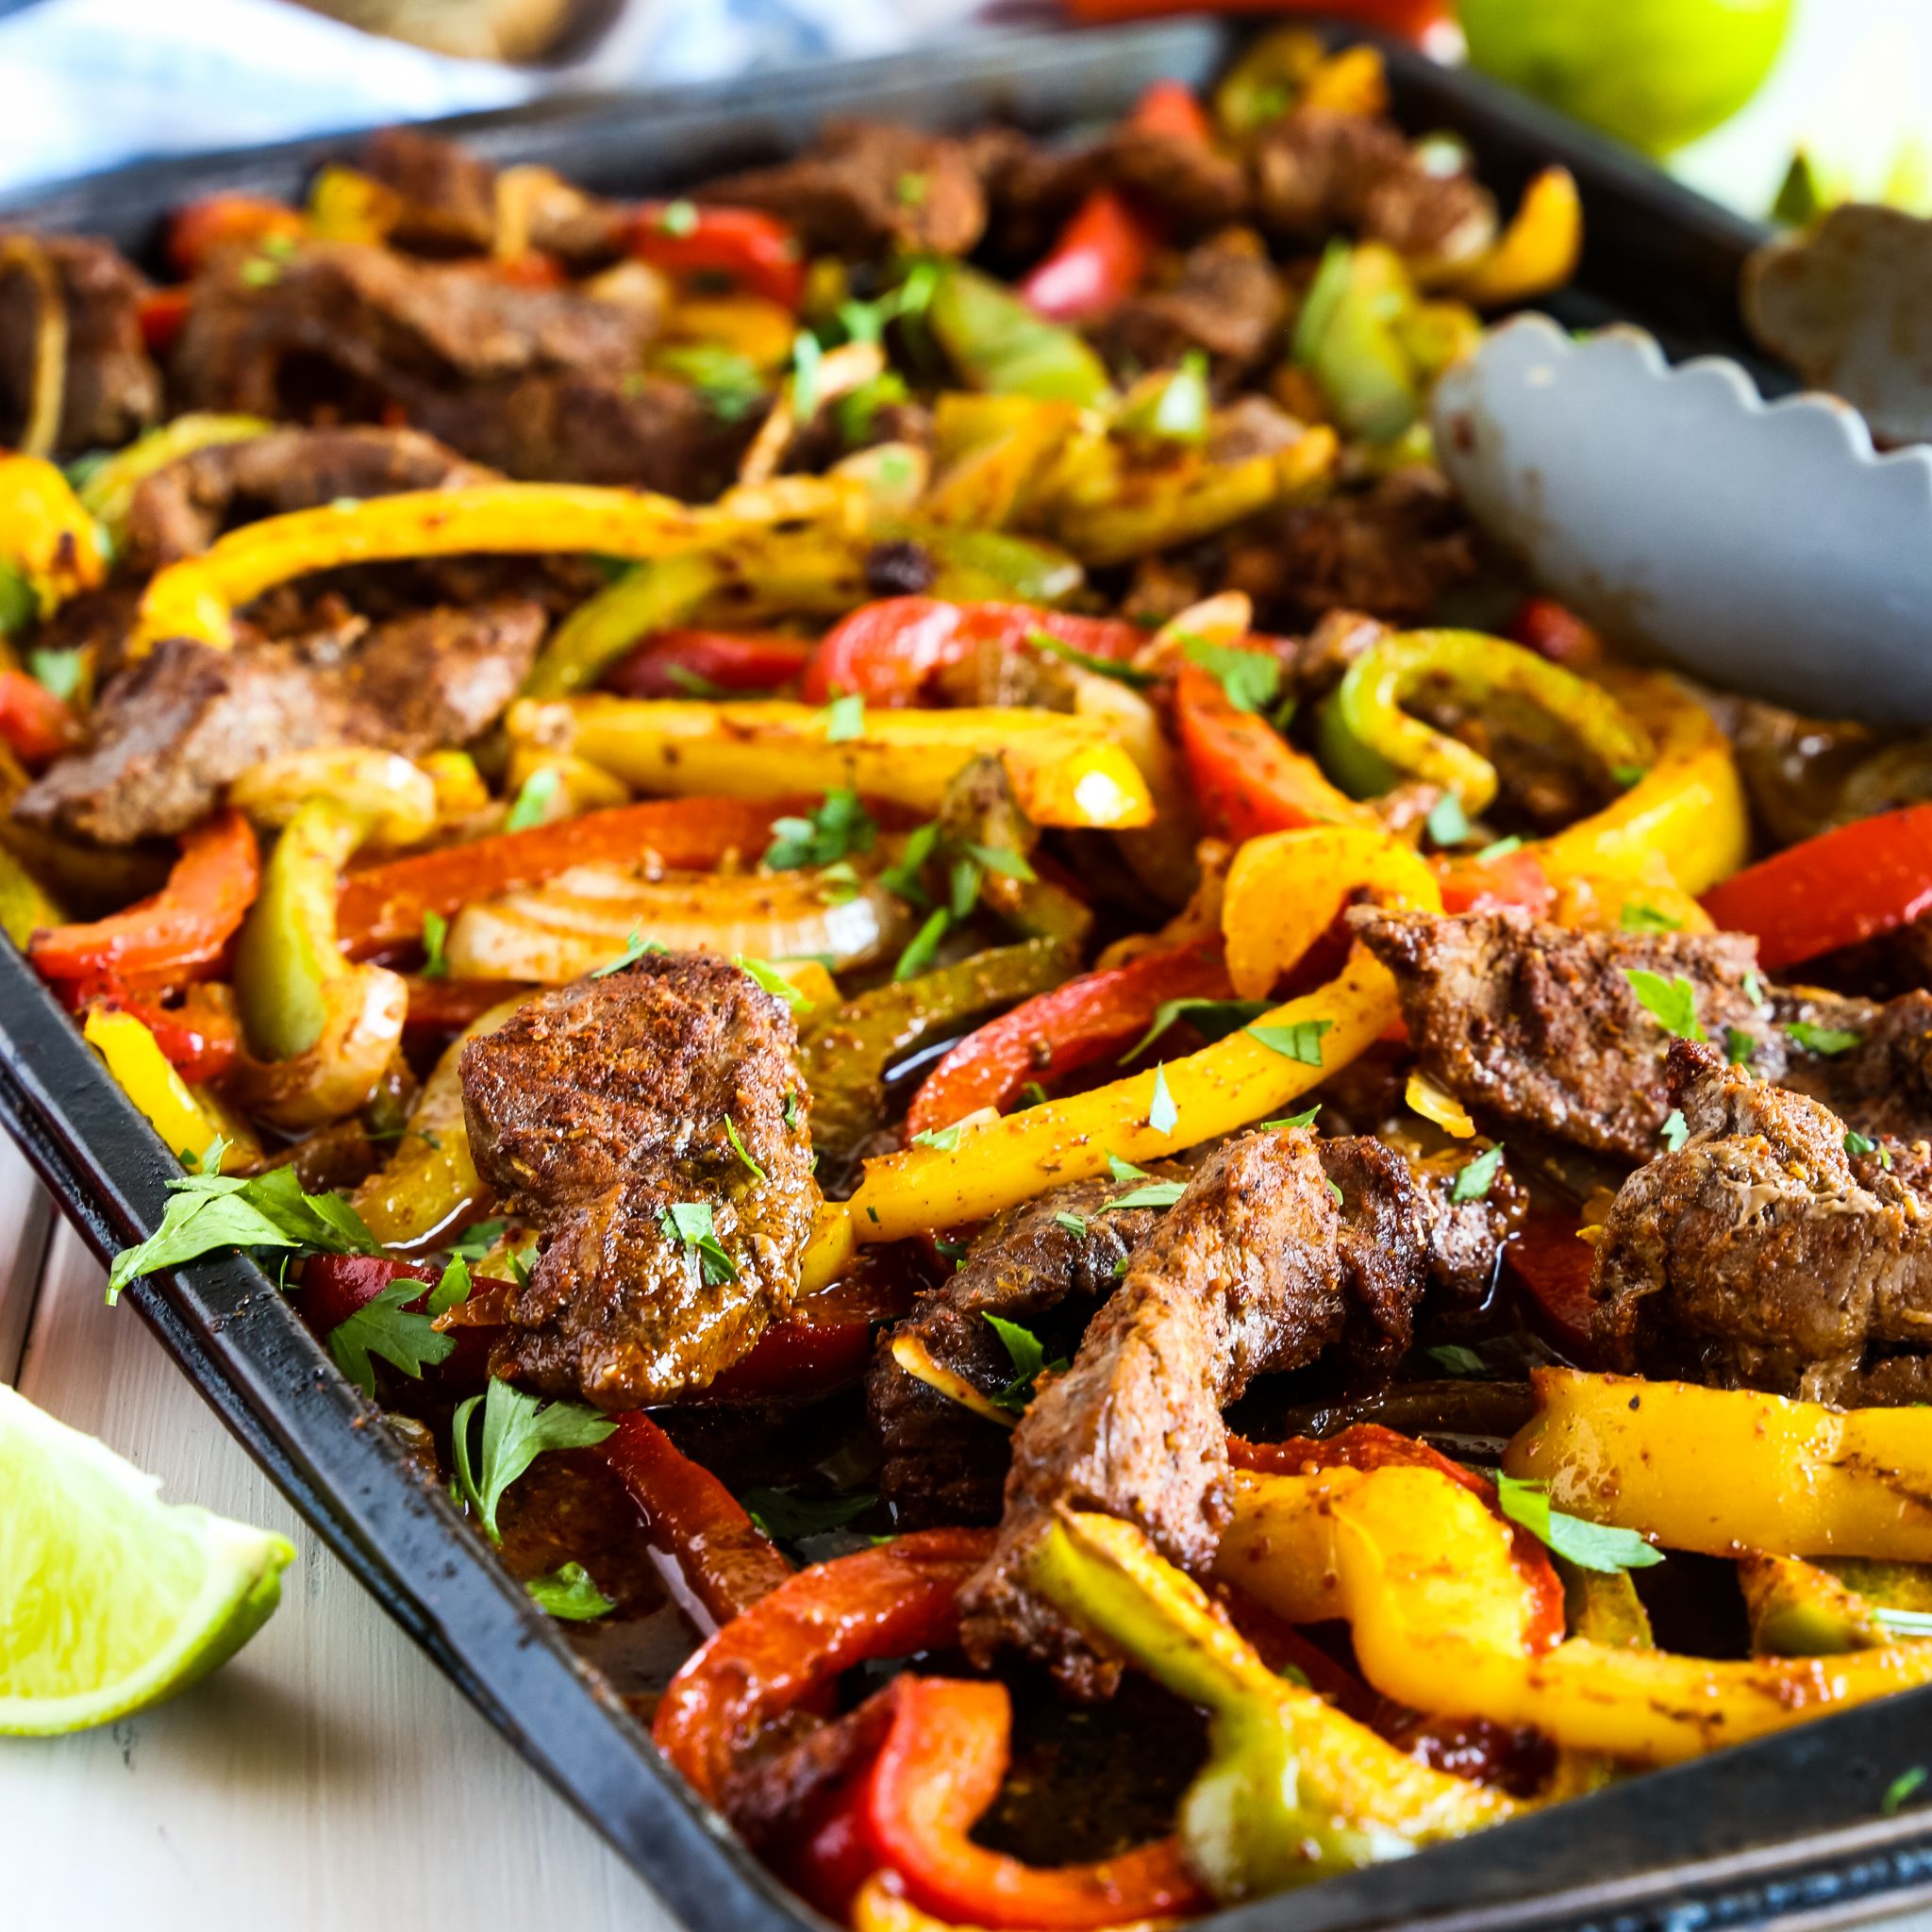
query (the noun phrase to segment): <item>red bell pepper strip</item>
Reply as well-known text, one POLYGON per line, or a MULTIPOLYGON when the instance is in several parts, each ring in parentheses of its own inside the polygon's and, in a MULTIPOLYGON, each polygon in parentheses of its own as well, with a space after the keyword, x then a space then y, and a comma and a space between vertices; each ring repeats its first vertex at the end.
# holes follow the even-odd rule
POLYGON ((1523 1229, 1504 1247, 1504 1274, 1524 1293, 1533 1322, 1566 1357, 1583 1366, 1591 1366, 1597 1354, 1591 1335, 1595 1306, 1591 1288, 1594 1249, 1578 1236, 1579 1220, 1574 1212, 1543 1208, 1532 1212, 1523 1229))
POLYGON ((1202 666, 1183 664, 1174 692, 1174 714, 1191 779, 1207 824, 1238 842, 1265 833, 1325 824, 1380 825, 1376 815, 1332 786, 1313 759, 1292 749, 1263 718, 1231 704, 1219 679, 1202 666))
POLYGON ((1078 1932, 1199 1909, 1209 1902, 1182 1862, 1177 1841, 1170 1837, 1106 1860, 1050 1868, 1034 1867, 974 1842, 968 1833, 998 1794, 1009 1759, 1010 1699, 1000 1683, 905 1675, 893 1682, 893 1721, 866 1782, 865 1824, 880 1863, 897 1873, 913 1903, 949 1921, 980 1926, 1040 1928, 1040 1932, 1078 1932))
POLYGON ((225 808, 182 837, 180 856, 160 893, 97 923, 57 927, 36 935, 28 947, 31 962, 48 979, 158 984, 196 975, 218 960, 256 896, 260 872, 256 834, 241 813, 225 808))
POLYGON ((1127 122, 1136 131, 1163 135, 1205 144, 1212 140, 1212 126, 1204 106, 1186 85, 1172 78, 1153 81, 1142 92, 1127 122))
POLYGON ((1448 861, 1438 868, 1444 911, 1448 913, 1479 913, 1518 907, 1539 917, 1546 917, 1556 900, 1556 891, 1539 860, 1530 853, 1516 850, 1487 861, 1474 859, 1448 861))
POLYGON ((73 748, 84 734, 70 706, 32 676, 16 670, 0 670, 0 737, 26 767, 36 770, 73 748))
POLYGON ((192 305, 192 290, 184 284, 152 290, 141 298, 137 309, 137 319, 143 346, 151 356, 164 356, 171 350, 186 323, 192 305))
POLYGON ((1586 673, 1604 659, 1606 647, 1601 634, 1557 601, 1542 597, 1524 598, 1510 625, 1509 636, 1517 642, 1565 668, 1586 673))
POLYGON ((159 995, 137 994, 112 978, 92 981, 58 982, 58 994, 73 1012, 82 1016, 95 1007, 126 1011, 145 1024, 165 1058, 189 1084, 199 1085, 218 1080, 231 1069, 240 1051, 239 1023, 231 1003, 205 986, 190 986, 178 1005, 164 1005, 159 995))
POLYGON ((642 1413, 619 1416, 616 1429, 604 1445, 605 1457, 640 1508, 653 1540, 671 1553, 703 1608, 722 1626, 727 1624, 793 1578, 791 1566, 752 1523, 744 1508, 715 1475, 683 1456, 661 1428, 642 1413))
POLYGON ((1180 948, 1143 955, 1124 966, 1082 974, 1013 1008, 968 1035, 933 1069, 913 1099, 906 1124, 907 1135, 943 1128, 986 1107, 1008 1110, 1028 1081, 1046 1072, 1063 1075, 1129 1047, 1152 1024, 1160 1006, 1174 999, 1228 997, 1230 992, 1219 940, 1210 938, 1180 948))
POLYGON ((420 941, 425 910, 447 917, 463 905, 542 882, 577 864, 635 862, 652 852, 670 868, 708 870, 733 852, 755 857, 766 848, 774 818, 810 808, 810 801, 756 801, 694 797, 641 802, 417 855, 351 874, 344 879, 338 906, 340 941, 348 957, 360 959, 391 946, 420 941))
POLYGON ((1730 876, 1704 895, 1703 904, 1720 928, 1756 935, 1761 967, 1773 973, 1864 941, 1919 919, 1932 908, 1932 805, 1916 805, 1834 828, 1730 876))
POLYGON ((1021 294, 1037 312, 1055 322, 1077 322, 1111 311, 1141 285, 1159 242, 1154 224, 1111 189, 1100 189, 1091 192, 1061 231, 1054 246, 1021 284, 1021 294))
POLYGON ((719 1374, 699 1399, 707 1401, 731 1401, 805 1393, 821 1393, 858 1378, 870 1360, 872 1326, 868 1321, 814 1322, 804 1305, 799 1305, 787 1319, 771 1324, 749 1354, 719 1374))
POLYGON ((958 1641, 957 1590, 992 1549, 992 1531, 942 1529, 913 1534, 796 1573, 743 1614, 716 1632, 681 1668, 667 1688, 652 1726, 653 1740, 703 1798, 717 1804, 733 1766, 759 1734, 855 1665, 949 1647, 958 1641))
POLYGON ((192 202, 174 213, 167 229, 166 251, 170 263, 185 277, 196 275, 217 251, 229 247, 261 242, 275 238, 292 242, 307 233, 307 221, 298 209, 271 199, 241 193, 221 193, 192 202))
POLYGON ((1028 632, 1037 629, 1087 655, 1125 661, 1148 641, 1146 632, 1124 621, 1084 617, 1026 605, 997 603, 957 605, 921 597, 902 597, 868 605, 850 614, 823 638, 805 669, 803 694, 807 702, 822 704, 841 693, 862 695, 870 704, 916 705, 926 683, 941 670, 963 660, 983 644, 1014 645, 1024 641, 1028 632))
POLYGON ((728 633, 691 629, 672 629, 650 634, 602 679, 605 688, 637 698, 674 698, 704 693, 708 686, 729 691, 768 691, 799 676, 813 648, 809 641, 779 633, 728 633))
POLYGON ((803 294, 806 265, 803 251, 791 228, 774 217, 756 209, 677 201, 641 203, 631 225, 627 245, 635 257, 675 276, 725 275, 744 291, 795 311, 803 294))
POLYGON ((529 982, 495 979, 428 978, 419 974, 405 974, 408 1002, 405 1025, 421 1033, 456 1034, 503 1001, 532 989, 529 982))
MULTIPOLYGON (((308 1326, 324 1343, 334 1330, 397 1280, 415 1280, 424 1284, 423 1293, 401 1305, 408 1312, 423 1313, 429 1292, 440 1281, 444 1270, 437 1264, 398 1260, 381 1257, 324 1255, 306 1257, 301 1266, 299 1307, 308 1326)), ((461 1386, 481 1386, 486 1377, 491 1336, 481 1328, 457 1328, 455 1351, 429 1371, 441 1380, 461 1386)), ((513 1293, 512 1285, 475 1276, 472 1295, 513 1293)))
POLYGON ((1230 1433, 1227 1441, 1229 1461, 1236 1468, 1273 1474, 1302 1474, 1338 1466, 1367 1471, 1391 1466, 1424 1468, 1445 1475, 1478 1497, 1500 1519, 1509 1524, 1514 1563, 1531 1591, 1536 1606, 1525 1640, 1533 1650, 1548 1649, 1562 1640, 1565 1630, 1564 1591, 1546 1548, 1530 1530, 1503 1517, 1494 1483, 1482 1474, 1445 1456, 1423 1442, 1379 1424, 1357 1424, 1325 1440, 1293 1438, 1279 1443, 1253 1443, 1230 1433))

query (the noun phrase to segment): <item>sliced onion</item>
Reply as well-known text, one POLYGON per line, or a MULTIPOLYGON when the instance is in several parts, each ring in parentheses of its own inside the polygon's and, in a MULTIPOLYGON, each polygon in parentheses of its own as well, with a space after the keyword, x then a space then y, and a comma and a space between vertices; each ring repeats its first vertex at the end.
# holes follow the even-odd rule
POLYGON ((464 908, 452 924, 446 949, 452 973, 458 977, 500 978, 559 984, 583 976, 620 956, 633 937, 676 951, 703 951, 772 959, 822 956, 834 971, 875 962, 901 944, 910 930, 905 904, 874 883, 841 904, 829 904, 816 874, 803 872, 766 876, 674 873, 647 880, 625 869, 581 865, 545 884, 464 908))
POLYGON ((58 269, 41 243, 30 235, 17 234, 0 240, 0 279, 10 270, 20 270, 33 283, 36 293, 36 319, 30 365, 29 400, 18 447, 22 455, 50 458, 58 445, 66 391, 69 330, 67 306, 58 269))

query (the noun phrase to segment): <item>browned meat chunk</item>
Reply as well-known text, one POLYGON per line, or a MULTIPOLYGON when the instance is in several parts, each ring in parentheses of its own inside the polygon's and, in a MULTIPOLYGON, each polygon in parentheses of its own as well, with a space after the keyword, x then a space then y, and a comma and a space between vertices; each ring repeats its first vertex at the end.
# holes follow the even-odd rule
POLYGON ((863 259, 900 250, 960 256, 973 250, 985 226, 986 205, 977 172, 959 142, 904 125, 851 119, 828 121, 817 149, 793 161, 714 180, 700 192, 700 200, 761 208, 793 225, 807 249, 863 259))
POLYGON ((712 957, 655 955, 618 974, 555 990, 524 1006, 503 1027, 465 1047, 461 1064, 465 1112, 477 1168, 507 1208, 534 1221, 542 1237, 539 1261, 508 1310, 512 1329, 492 1358, 498 1372, 613 1409, 634 1408, 707 1383, 753 1346, 770 1319, 791 1304, 818 1195, 811 1176, 808 1105, 793 1070, 796 1036, 788 1008, 738 968, 712 957), (727 1122, 761 1173, 754 1174, 730 1140, 727 1122))
POLYGON ((280 753, 336 743, 375 745, 411 755, 473 739, 490 724, 520 687, 546 625, 540 605, 508 597, 474 608, 441 608, 369 628, 355 620, 341 632, 222 652, 187 640, 168 640, 108 684, 93 715, 89 744, 42 774, 14 808, 25 821, 110 845, 183 830, 207 815, 225 786, 258 761, 280 753))
POLYGON ((247 441, 211 445, 180 458, 143 478, 133 493, 124 535, 123 561, 130 571, 143 574, 207 548, 229 523, 406 491, 463 487, 489 479, 491 472, 466 462, 452 450, 415 431, 369 426, 322 429, 282 428, 247 441))
POLYGON ((1102 344, 1112 363, 1144 369, 1174 365, 1190 348, 1207 351, 1222 379, 1239 378, 1278 345, 1286 303, 1264 247, 1251 232, 1233 228, 1188 251, 1173 287, 1131 297, 1110 317, 1102 334, 1102 344))
POLYGON ((1426 163, 1392 124, 1379 119, 1305 105, 1263 133, 1254 159, 1256 208, 1264 225, 1298 241, 1316 240, 1341 229, 1386 243, 1407 257, 1453 261, 1473 255, 1492 238, 1496 218, 1491 199, 1466 169, 1439 171, 1426 163))
POLYGON ((1407 468, 1319 503, 1288 506, 1255 525, 1253 537, 1231 547, 1225 582, 1247 592, 1269 621, 1291 626, 1312 623, 1333 608, 1361 612, 1400 625, 1428 618, 1444 593, 1474 574, 1476 558, 1470 525, 1445 483, 1432 471, 1407 468))
POLYGON ((1690 1137, 1626 1180, 1603 1226, 1593 1265, 1594 1335, 1610 1363, 1843 1404, 1920 1401, 1932 1392, 1932 1194, 1925 1190, 1926 1154, 1880 1144, 1857 1157, 1847 1155, 1845 1122, 1813 1099, 1754 1080, 1709 1047, 1680 1041, 1671 1049, 1671 1076, 1690 1137))
POLYGON ((1002 246, 1024 258, 1045 250, 1062 222, 1088 193, 1104 187, 1120 191, 1155 213, 1182 239, 1196 239, 1241 219, 1248 209, 1248 182, 1241 162, 1208 144, 1184 136, 1148 130, 1128 124, 1115 126, 1093 144, 1072 150, 1041 149, 1009 141, 985 144, 974 150, 991 198, 999 213, 1002 246))
POLYGON ((1158 1209, 1135 1208, 1108 1212, 1109 1203, 1144 1186, 1144 1181, 1095 1179, 1065 1187, 997 1215, 975 1241, 961 1268, 942 1286, 921 1295, 908 1319, 882 1338, 868 1380, 868 1409, 886 1454, 879 1487, 902 1528, 998 1521, 1008 1446, 1004 1432, 899 1367, 891 1351, 894 1341, 907 1337, 922 1345, 934 1361, 993 1398, 1013 1380, 1013 1366, 987 1314, 1034 1328, 1070 1301, 1081 1321, 1119 1286, 1118 1267, 1160 1218, 1158 1209))
POLYGON ((419 263, 380 248, 325 242, 306 247, 266 286, 243 276, 244 260, 219 258, 201 280, 173 363, 175 381, 188 407, 241 410, 295 420, 375 420, 400 409, 409 422, 472 458, 520 477, 635 486, 694 499, 709 498, 728 483, 742 447, 758 427, 754 414, 725 425, 693 387, 641 373, 643 355, 657 333, 658 318, 649 308, 566 291, 515 287, 461 264, 419 263))
MULTIPOLYGON (((38 234, 19 239, 43 255, 58 286, 66 325, 65 379, 56 453, 69 458, 95 448, 119 446, 156 420, 162 403, 159 375, 144 349, 138 310, 149 284, 108 242, 92 238, 38 234)), ((36 281, 17 265, 0 272, 0 447, 19 441, 33 391, 33 349, 42 302, 36 281)), ((0 248, 20 234, 0 227, 0 248)))
POLYGON ((1584 1147, 1641 1162, 1651 1158, 1672 1104, 1664 1063, 1672 1037, 1641 1001, 1627 975, 1634 971, 1690 982, 1697 1020, 1711 1038, 1723 1041, 1734 1030, 1750 1048, 1754 1069, 1769 1079, 1782 1079, 1789 1059, 1786 1040, 1746 987, 1755 971, 1756 941, 1738 934, 1580 932, 1543 924, 1516 910, 1452 917, 1364 910, 1351 916, 1365 944, 1395 976, 1411 1041, 1425 1073, 1461 1101, 1508 1124, 1529 1124, 1584 1147))
POLYGON ((1820 1029, 1832 1053, 1794 1053, 1781 1083, 1822 1102, 1868 1135, 1890 1135, 1908 1143, 1932 1137, 1932 992, 1911 991, 1883 1004, 1808 991, 1776 990, 1773 996, 1781 1025, 1798 1023, 1820 1029), (1847 1034, 1857 1037, 1848 1047, 1841 1040, 1847 1034))
POLYGON ((1302 1365, 1338 1343, 1364 1365, 1387 1364, 1406 1348, 1430 1256, 1429 1214, 1401 1156, 1369 1139, 1320 1143, 1306 1128, 1242 1135, 1208 1158, 1164 1220, 1133 1252, 1122 1286, 1090 1326, 1069 1371, 1046 1382, 1015 1433, 998 1546, 961 1595, 965 1644, 980 1659, 1009 1644, 1046 1661, 1079 1694, 1104 1694, 1117 1674, 1025 1589, 1024 1574, 1031 1554, 1061 1507, 1103 1510, 1137 1524, 1169 1559, 1199 1573, 1210 1562, 1228 1507, 1228 1467, 1221 1412, 1258 1374, 1302 1365))

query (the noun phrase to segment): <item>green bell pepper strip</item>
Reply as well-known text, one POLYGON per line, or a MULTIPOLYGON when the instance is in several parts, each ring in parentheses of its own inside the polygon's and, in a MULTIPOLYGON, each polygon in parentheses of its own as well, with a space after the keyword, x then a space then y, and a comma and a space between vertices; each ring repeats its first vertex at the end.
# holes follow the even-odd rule
POLYGON ((1403 703, 1424 693, 1443 695, 1471 709, 1533 711, 1563 729, 1607 775, 1622 768, 1646 768, 1655 755, 1648 736, 1608 691, 1513 643, 1479 633, 1460 630, 1421 630, 1386 636, 1357 659, 1321 708, 1317 743, 1323 763, 1344 790, 1359 799, 1379 795, 1405 774, 1445 787, 1472 817, 1488 808, 1500 785, 1495 767, 1473 748, 1405 713, 1403 703))
POLYGON ((1402 436, 1417 419, 1421 402, 1418 375, 1404 343, 1400 324, 1414 304, 1414 291, 1397 256, 1372 243, 1353 247, 1338 242, 1329 245, 1297 318, 1291 358, 1315 379, 1339 428, 1351 437, 1380 444, 1402 436))
POLYGON ((315 1045, 330 1014, 330 985, 352 969, 341 954, 337 936, 338 876, 365 836, 365 820, 331 798, 315 797, 304 802, 280 836, 263 869, 260 890, 241 930, 236 951, 235 987, 246 1039, 253 1053, 265 1059, 291 1060, 315 1045))
POLYGON ((678 553, 640 563, 573 610, 552 636, 527 675, 524 689, 526 696, 548 698, 571 695, 594 687, 603 675, 646 634, 681 623, 722 582, 719 565, 702 551, 678 553))
POLYGON ((1043 320, 1020 296, 982 273, 952 261, 939 266, 924 317, 936 341, 969 386, 982 391, 1098 407, 1113 394, 1104 362, 1076 331, 1043 320))
POLYGON ((1502 1793, 1423 1766, 1305 1688, 1274 1674, 1191 1579, 1158 1557, 1141 1533, 1124 1521, 1064 1511, 1032 1551, 1024 1574, 1028 1586, 1088 1634, 1209 1715, 1208 1759, 1181 1802, 1178 1831, 1188 1864, 1222 1902, 1265 1895, 1395 1857, 1514 1816, 1523 1807, 1502 1793))
POLYGON ((1053 940, 1034 939, 1016 945, 984 951, 956 964, 864 992, 833 1010, 809 1033, 801 1049, 801 1071, 812 1098, 811 1130, 814 1148, 828 1158, 847 1159, 885 1123, 887 1070, 906 1054, 992 1012, 1036 995, 1061 982, 1070 967, 1069 953, 1053 940))

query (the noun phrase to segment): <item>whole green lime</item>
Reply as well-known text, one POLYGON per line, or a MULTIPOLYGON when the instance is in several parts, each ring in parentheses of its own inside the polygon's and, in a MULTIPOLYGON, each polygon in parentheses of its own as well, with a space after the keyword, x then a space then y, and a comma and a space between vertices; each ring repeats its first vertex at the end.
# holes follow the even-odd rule
POLYGON ((1720 125, 1745 105, 1769 75, 1785 39, 1796 0, 1461 0, 1459 17, 1474 66, 1579 119, 1655 154, 1668 153, 1720 125))

